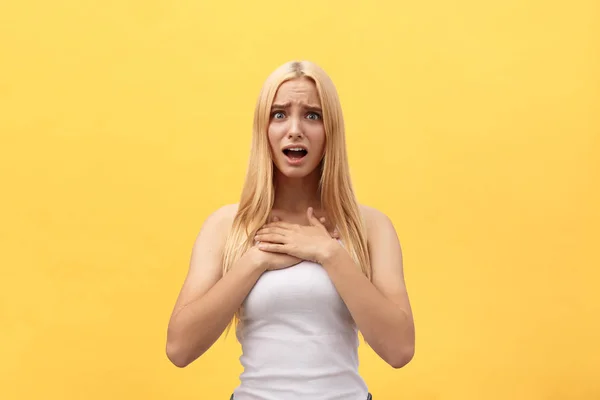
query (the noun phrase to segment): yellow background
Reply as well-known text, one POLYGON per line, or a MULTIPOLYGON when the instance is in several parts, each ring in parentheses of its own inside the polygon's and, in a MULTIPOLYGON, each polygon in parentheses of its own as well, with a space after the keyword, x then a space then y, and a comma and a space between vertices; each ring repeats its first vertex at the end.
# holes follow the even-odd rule
POLYGON ((276 66, 291 59, 312 59, 327 70, 338 87, 347 122, 350 160, 358 199, 387 213, 395 224, 404 249, 406 278, 418 328, 415 360, 401 370, 389 369, 367 346, 361 346, 361 370, 376 400, 600 399, 599 247, 600 203, 600 4, 596 1, 551 2, 539 0, 394 2, 373 1, 231 2, 179 0, 29 1, 0 2, 0 247, 0 399, 226 399, 237 384, 239 347, 231 334, 185 370, 170 365, 164 353, 167 320, 184 277, 193 241, 205 217, 222 204, 237 202, 246 168, 254 103, 264 79, 276 66))

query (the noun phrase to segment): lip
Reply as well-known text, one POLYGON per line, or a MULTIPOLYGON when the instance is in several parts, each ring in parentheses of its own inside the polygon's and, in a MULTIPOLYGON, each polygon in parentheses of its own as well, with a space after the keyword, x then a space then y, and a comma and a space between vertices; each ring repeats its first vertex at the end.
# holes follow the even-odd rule
POLYGON ((305 162, 304 161, 306 157, 307 156, 297 159, 293 159, 289 157, 284 155, 285 158, 288 164, 294 166, 300 165, 305 162))
POLYGON ((296 166, 301 165, 305 160, 307 158, 308 154, 308 150, 306 146, 301 144, 291 144, 283 147, 281 151, 282 151, 282 153, 286 150, 294 148, 299 148, 305 150, 307 153, 304 157, 297 159, 293 159, 284 154, 283 154, 286 161, 289 165, 296 166))
POLYGON ((301 144, 289 144, 291 145, 287 145, 282 148, 282 151, 294 148, 300 148, 308 152, 308 150, 306 146, 301 144))

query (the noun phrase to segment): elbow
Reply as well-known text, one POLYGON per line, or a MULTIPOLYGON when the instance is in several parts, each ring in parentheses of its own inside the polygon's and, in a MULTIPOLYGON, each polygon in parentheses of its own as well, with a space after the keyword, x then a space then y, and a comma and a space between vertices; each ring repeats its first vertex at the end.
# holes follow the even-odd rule
POLYGON ((169 342, 166 347, 166 353, 167 357, 172 364, 179 368, 184 368, 190 364, 191 360, 187 357, 185 352, 184 352, 175 345, 169 342))
POLYGON ((404 346, 392 355, 385 360, 391 367, 395 369, 399 369, 405 366, 413 359, 415 352, 414 346, 404 346))
POLYGON ((170 327, 167 333, 166 349, 165 349, 168 360, 174 365, 179 368, 185 368, 203 355, 208 349, 212 343, 205 336, 204 332, 200 335, 196 335, 196 340, 189 340, 190 333, 179 328, 170 327))
POLYGON ((193 362, 195 358, 191 354, 189 350, 180 340, 176 340, 172 338, 168 338, 166 346, 166 355, 170 362, 174 365, 179 368, 184 368, 193 362))

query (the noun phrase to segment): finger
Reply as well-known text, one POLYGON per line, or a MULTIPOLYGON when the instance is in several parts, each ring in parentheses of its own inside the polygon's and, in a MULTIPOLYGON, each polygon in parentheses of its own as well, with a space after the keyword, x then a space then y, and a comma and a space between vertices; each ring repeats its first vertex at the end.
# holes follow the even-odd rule
POLYGON ((277 243, 281 244, 285 244, 289 242, 288 238, 282 235, 278 234, 272 234, 274 233, 268 234, 269 233, 265 234, 259 234, 255 235, 255 240, 259 242, 277 243))
POLYGON ((266 243, 262 242, 257 245, 257 246, 260 250, 269 252, 278 253, 286 253, 286 248, 284 244, 270 243, 266 243))
POLYGON ((314 215, 314 211, 312 207, 309 207, 307 211, 307 215, 309 223, 314 226, 323 226, 319 220, 314 215))
POLYGON ((315 217, 313 208, 312 207, 308 207, 307 210, 307 218, 310 224, 314 226, 317 221, 320 225, 320 221, 315 217))
POLYGON ((272 222, 276 222, 280 221, 279 217, 275 216, 273 216, 272 221, 272 222))
POLYGON ((319 217, 319 221, 323 224, 325 224, 326 220, 325 217, 321 217, 320 219, 319 217))
POLYGON ((339 234, 337 230, 338 229, 334 229, 334 230, 331 234, 332 237, 338 239, 339 239, 339 234))
POLYGON ((276 234, 282 236, 287 236, 289 232, 288 230, 281 228, 277 226, 267 226, 260 229, 256 232, 256 235, 269 234, 276 234))

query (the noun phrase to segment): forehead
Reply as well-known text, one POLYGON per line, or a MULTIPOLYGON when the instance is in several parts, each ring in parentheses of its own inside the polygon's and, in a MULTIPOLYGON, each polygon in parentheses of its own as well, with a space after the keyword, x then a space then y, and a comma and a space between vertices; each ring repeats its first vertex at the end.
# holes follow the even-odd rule
POLYGON ((321 105, 317 88, 313 80, 305 77, 301 77, 286 81, 279 86, 273 101, 276 104, 285 104, 289 103, 294 104, 300 104, 321 105))

